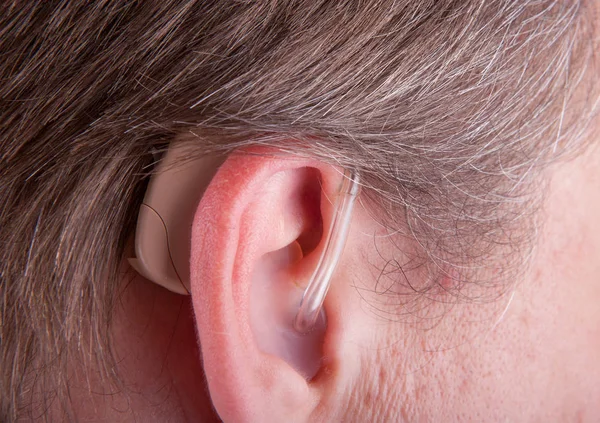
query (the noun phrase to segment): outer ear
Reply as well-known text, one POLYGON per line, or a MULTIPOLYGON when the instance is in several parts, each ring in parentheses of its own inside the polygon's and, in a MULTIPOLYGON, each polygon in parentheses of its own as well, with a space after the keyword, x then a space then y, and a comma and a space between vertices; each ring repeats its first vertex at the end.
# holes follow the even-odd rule
POLYGON ((319 396, 323 394, 317 383, 328 330, 323 320, 317 330, 303 336, 293 329, 293 322, 304 289, 317 263, 324 244, 323 228, 329 226, 334 208, 332 202, 338 192, 343 175, 339 170, 319 162, 273 154, 263 150, 250 153, 236 153, 229 157, 216 174, 198 206, 192 229, 190 282, 192 296, 206 375, 213 403, 224 421, 304 421, 310 419, 319 403, 319 396))

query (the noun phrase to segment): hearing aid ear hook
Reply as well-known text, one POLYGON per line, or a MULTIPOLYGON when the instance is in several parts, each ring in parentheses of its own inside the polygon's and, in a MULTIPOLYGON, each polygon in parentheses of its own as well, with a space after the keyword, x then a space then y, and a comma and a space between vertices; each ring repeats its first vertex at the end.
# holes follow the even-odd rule
POLYGON ((295 329, 299 332, 306 333, 313 328, 319 316, 332 279, 333 274, 343 251, 349 230, 354 204, 359 191, 359 176, 357 170, 345 170, 341 191, 336 202, 332 222, 325 243, 323 253, 304 293, 294 324, 295 329))
MULTIPOLYGON (((189 267, 191 227, 195 210, 205 190, 224 158, 211 156, 193 160, 186 160, 189 155, 184 146, 175 143, 169 149, 150 181, 138 217, 135 239, 135 248, 136 258, 127 259, 132 267, 144 277, 174 292, 186 295, 190 295, 189 267), (174 166, 178 161, 183 164, 174 166)), ((302 333, 309 332, 318 318, 334 272, 344 247, 351 219, 354 201, 359 191, 359 176, 355 170, 346 170, 344 176, 341 189, 337 199, 330 229, 327 234, 323 253, 304 293, 294 324, 295 329, 302 333)))

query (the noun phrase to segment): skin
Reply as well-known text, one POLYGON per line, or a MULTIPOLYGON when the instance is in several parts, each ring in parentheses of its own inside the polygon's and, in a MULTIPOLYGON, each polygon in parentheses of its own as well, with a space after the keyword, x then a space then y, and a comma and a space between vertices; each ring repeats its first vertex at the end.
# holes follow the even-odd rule
MULTIPOLYGON (((374 294, 377 271, 385 263, 382 258, 399 252, 384 242, 372 243, 373 235, 384 234, 367 210, 358 206, 342 263, 324 306, 331 319, 326 338, 328 357, 323 374, 310 383, 311 401, 297 403, 307 421, 556 421, 593 422, 600 414, 600 306, 600 259, 600 196, 600 150, 593 147, 584 154, 548 169, 550 182, 542 214, 540 236, 528 270, 523 272, 514 291, 484 305, 466 301, 449 308, 434 304, 429 312, 438 317, 434 326, 413 315, 393 315, 391 305, 381 305, 381 294, 374 294)), ((119 389, 111 388, 99 378, 91 377, 91 391, 87 387, 91 368, 73 369, 73 397, 78 419, 82 421, 220 421, 211 397, 220 386, 206 384, 198 330, 200 314, 195 309, 195 298, 175 295, 131 272, 124 262, 124 293, 114 321, 114 343, 123 385, 119 389)), ((264 396, 270 396, 269 387, 264 387, 264 396)), ((247 388, 240 382, 240 392, 247 388)))
POLYGON ((481 306, 464 304, 454 308, 444 319, 450 320, 467 312, 471 319, 454 320, 451 325, 441 325, 425 334, 406 325, 388 324, 382 339, 378 339, 378 350, 367 351, 366 368, 377 369, 367 373, 374 376, 355 390, 356 398, 366 398, 346 415, 348 421, 357 413, 375 421, 537 421, 593 422, 600 416, 600 354, 600 284, 598 278, 600 267, 600 224, 597 218, 600 208, 600 153, 594 148, 571 162, 558 164, 550 170, 551 182, 543 213, 544 223, 531 267, 519 282, 513 296, 500 299, 496 304, 481 306), (452 339, 471 338, 458 346, 452 348, 452 339), (439 347, 428 353, 422 345, 439 347))

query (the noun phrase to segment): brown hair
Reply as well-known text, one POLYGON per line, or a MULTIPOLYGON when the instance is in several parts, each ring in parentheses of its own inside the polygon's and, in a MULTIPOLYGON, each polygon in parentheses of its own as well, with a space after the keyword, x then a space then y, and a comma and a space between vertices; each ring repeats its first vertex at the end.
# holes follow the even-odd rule
POLYGON ((193 132, 198 154, 230 151, 245 144, 268 144, 360 170, 369 200, 382 223, 415 241, 424 261, 448 273, 448 268, 461 268, 465 279, 481 286, 496 285, 502 276, 487 281, 464 269, 489 268, 493 263, 507 269, 524 253, 529 231, 518 231, 527 224, 543 166, 575 144, 596 100, 593 34, 594 10, 582 1, 293 1, 207 1, 165 0, 137 2, 5 2, 0 7, 0 280, 0 421, 14 420, 24 407, 41 412, 54 395, 67 389, 66 362, 68 354, 93 357, 111 374, 109 329, 112 308, 119 291, 121 265, 155 153, 164 150, 176 134, 193 132), (37 399, 32 392, 48 394, 37 399))

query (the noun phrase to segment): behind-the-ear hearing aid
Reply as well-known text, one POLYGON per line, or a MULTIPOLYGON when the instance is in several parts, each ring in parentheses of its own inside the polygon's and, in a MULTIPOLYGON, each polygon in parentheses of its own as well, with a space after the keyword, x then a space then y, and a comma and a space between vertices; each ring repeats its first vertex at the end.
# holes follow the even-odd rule
POLYGON ((182 144, 172 144, 150 180, 144 199, 139 211, 135 237, 135 257, 128 260, 134 269, 144 277, 174 292, 181 294, 189 294, 190 287, 189 278, 189 265, 191 234, 191 228, 195 211, 204 192, 224 159, 223 157, 210 156, 189 160, 189 150, 182 144))
MULTIPOLYGON (((138 217, 135 239, 135 250, 136 258, 130 258, 129 262, 136 271, 148 279, 176 293, 190 295, 189 268, 191 229, 194 214, 203 193, 225 158, 212 156, 186 161, 187 155, 185 147, 176 144, 171 146, 150 181, 138 217)), ((329 232, 327 233, 323 253, 303 295, 297 316, 293 324, 295 329, 302 333, 309 332, 318 318, 334 272, 344 247, 348 232, 354 203, 359 191, 359 178, 356 171, 345 171, 340 193, 335 198, 334 214, 329 232)))

